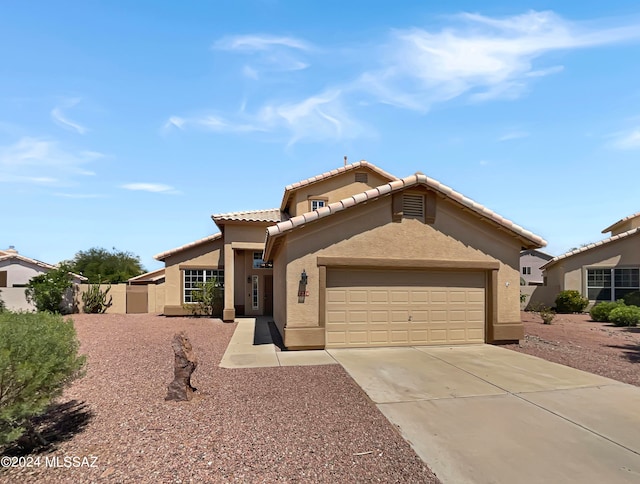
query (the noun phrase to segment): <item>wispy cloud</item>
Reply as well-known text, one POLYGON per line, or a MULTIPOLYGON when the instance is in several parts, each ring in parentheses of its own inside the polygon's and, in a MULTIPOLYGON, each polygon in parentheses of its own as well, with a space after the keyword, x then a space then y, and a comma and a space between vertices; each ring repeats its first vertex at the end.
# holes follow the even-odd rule
POLYGON ((358 87, 368 91, 381 102, 413 110, 426 111, 435 103, 448 101, 466 95, 470 101, 484 101, 501 98, 517 98, 527 91, 532 78, 547 76, 562 70, 562 66, 535 67, 534 63, 550 52, 609 44, 640 38, 640 30, 635 26, 595 29, 567 21, 552 12, 530 12, 500 19, 467 13, 452 17, 456 25, 434 32, 417 28, 394 30, 389 42, 382 48, 381 68, 363 73, 358 82, 358 87))
POLYGON ((14 144, 6 146, 0 146, 0 181, 19 183, 58 185, 70 183, 72 179, 78 176, 89 176, 95 174, 85 166, 102 157, 102 153, 82 151, 76 153, 61 146, 58 141, 50 139, 23 137, 14 144))
POLYGON ((246 35, 230 36, 224 37, 213 44, 213 48, 224 50, 235 50, 248 51, 252 52, 269 50, 275 47, 285 47, 304 51, 312 49, 311 44, 303 40, 292 37, 267 35, 259 35, 246 35))
POLYGON ((286 139, 289 147, 299 141, 321 141, 347 139, 358 137, 365 131, 364 125, 354 119, 343 105, 342 94, 338 89, 317 94, 297 102, 266 103, 257 111, 253 113, 246 112, 244 104, 238 112, 228 118, 217 115, 186 117, 171 116, 164 126, 165 130, 173 127, 183 129, 189 126, 197 127, 204 130, 221 133, 239 133, 258 132, 279 134, 286 139))
POLYGON ((99 194, 76 193, 63 193, 60 192, 52 194, 58 197, 73 199, 87 199, 104 198, 107 196, 99 194))
POLYGON ((613 136, 613 140, 611 146, 616 149, 623 150, 633 150, 640 149, 640 127, 631 130, 626 132, 617 133, 613 136))
POLYGON ((242 35, 224 37, 213 44, 212 49, 217 50, 239 52, 251 59, 251 63, 245 64, 242 68, 243 75, 247 78, 255 80, 259 79, 263 73, 268 72, 296 71, 305 69, 309 67, 309 63, 300 58, 300 54, 314 50, 311 44, 298 38, 282 36, 262 35, 242 35))
POLYGON ((142 191, 154 193, 169 194, 176 194, 180 193, 173 187, 168 185, 156 183, 130 183, 121 185, 121 188, 128 190, 135 191, 142 191))
POLYGON ((67 118, 62 109, 69 109, 74 107, 80 103, 80 98, 75 98, 73 99, 69 99, 60 105, 55 107, 51 112, 51 116, 55 123, 64 128, 76 132, 79 134, 85 134, 88 130, 87 128, 78 123, 67 118))
POLYGON ((513 131, 509 131, 504 134, 498 138, 498 141, 505 142, 503 141, 508 141, 518 139, 525 138, 530 136, 530 134, 525 131, 515 130, 513 131))

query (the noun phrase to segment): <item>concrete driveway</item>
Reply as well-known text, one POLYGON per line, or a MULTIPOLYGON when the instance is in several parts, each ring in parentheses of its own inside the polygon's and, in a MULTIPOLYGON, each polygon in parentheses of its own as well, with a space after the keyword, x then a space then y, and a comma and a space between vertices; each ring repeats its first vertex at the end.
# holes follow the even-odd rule
POLYGON ((330 354, 344 367, 390 421, 397 426, 404 437, 444 483, 640 483, 640 388, 490 345, 455 347, 425 347, 329 350, 330 354))

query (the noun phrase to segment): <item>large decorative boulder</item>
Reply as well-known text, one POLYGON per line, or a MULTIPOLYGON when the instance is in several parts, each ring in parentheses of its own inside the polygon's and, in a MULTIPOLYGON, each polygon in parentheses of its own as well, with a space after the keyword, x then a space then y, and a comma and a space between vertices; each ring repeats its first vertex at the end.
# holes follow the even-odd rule
POLYGON ((198 363, 191 344, 185 333, 181 332, 174 335, 172 342, 172 348, 175 354, 174 363, 174 379, 168 387, 168 393, 165 400, 180 401, 190 401, 193 397, 193 393, 197 390, 191 384, 191 376, 196 368, 198 363))

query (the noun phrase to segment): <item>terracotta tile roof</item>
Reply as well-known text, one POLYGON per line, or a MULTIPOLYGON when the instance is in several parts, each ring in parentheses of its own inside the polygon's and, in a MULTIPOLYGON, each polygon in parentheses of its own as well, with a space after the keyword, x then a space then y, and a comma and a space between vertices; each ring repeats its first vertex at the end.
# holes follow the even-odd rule
POLYGON ((158 254, 154 256, 155 259, 161 261, 172 255, 179 253, 185 250, 190 249, 209 242, 222 238, 222 233, 216 233, 216 234, 209 236, 203 238, 190 243, 184 245, 158 254))
POLYGON ((165 277, 165 268, 161 268, 154 271, 151 271, 128 279, 127 282, 131 283, 140 282, 155 282, 165 277))
POLYGON ((608 227, 602 230, 602 233, 605 233, 610 232, 614 230, 620 225, 623 223, 640 216, 640 212, 638 212, 621 219, 608 227))
POLYGON ((321 174, 286 186, 281 205, 280 210, 285 210, 290 197, 292 193, 301 188, 317 182, 337 176, 345 172, 363 168, 367 168, 390 180, 398 180, 395 176, 364 160, 362 160, 321 174))
MULTIPOLYGON (((51 270, 58 268, 56 265, 52 265, 38 260, 26 257, 21 255, 15 251, 9 250, 0 250, 0 261, 12 259, 18 260, 35 265, 44 269, 51 270)), ((86 281, 89 279, 77 273, 69 272, 73 277, 78 279, 82 281, 86 281)))
POLYGON ((280 222, 289 218, 278 209, 276 207, 275 209, 244 211, 216 214, 211 216, 216 223, 220 221, 235 221, 258 222, 271 222, 273 223, 280 222))
POLYGON ((552 259, 541 267, 541 269, 545 269, 564 259, 566 259, 573 256, 607 244, 640 233, 640 227, 639 227, 602 240, 594 243, 591 243, 577 249, 567 252, 552 259))
POLYGON ((424 185, 454 201, 466 208, 506 229, 529 242, 532 247, 544 247, 547 241, 476 202, 455 191, 451 188, 437 181, 419 173, 402 179, 398 179, 387 184, 368 190, 364 192, 330 204, 317 210, 296 216, 267 228, 267 248, 269 244, 269 239, 277 237, 286 233, 291 230, 304 225, 309 222, 323 218, 351 207, 377 198, 384 195, 393 193, 415 185, 424 185))

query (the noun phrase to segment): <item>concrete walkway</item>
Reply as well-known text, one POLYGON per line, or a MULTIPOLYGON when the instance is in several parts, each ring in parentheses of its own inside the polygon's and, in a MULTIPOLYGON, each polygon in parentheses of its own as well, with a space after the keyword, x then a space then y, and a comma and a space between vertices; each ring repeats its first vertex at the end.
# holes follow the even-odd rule
POLYGON ((329 354, 339 361, 383 413, 400 431, 417 453, 445 483, 640 483, 640 388, 490 345, 456 347, 428 347, 328 350, 329 354))
POLYGON ((269 323, 271 318, 266 317, 238 318, 236 329, 219 366, 225 368, 244 368, 290 366, 300 366, 337 364, 336 360, 324 350, 300 351, 282 351, 275 340, 276 336, 270 328, 269 323))

